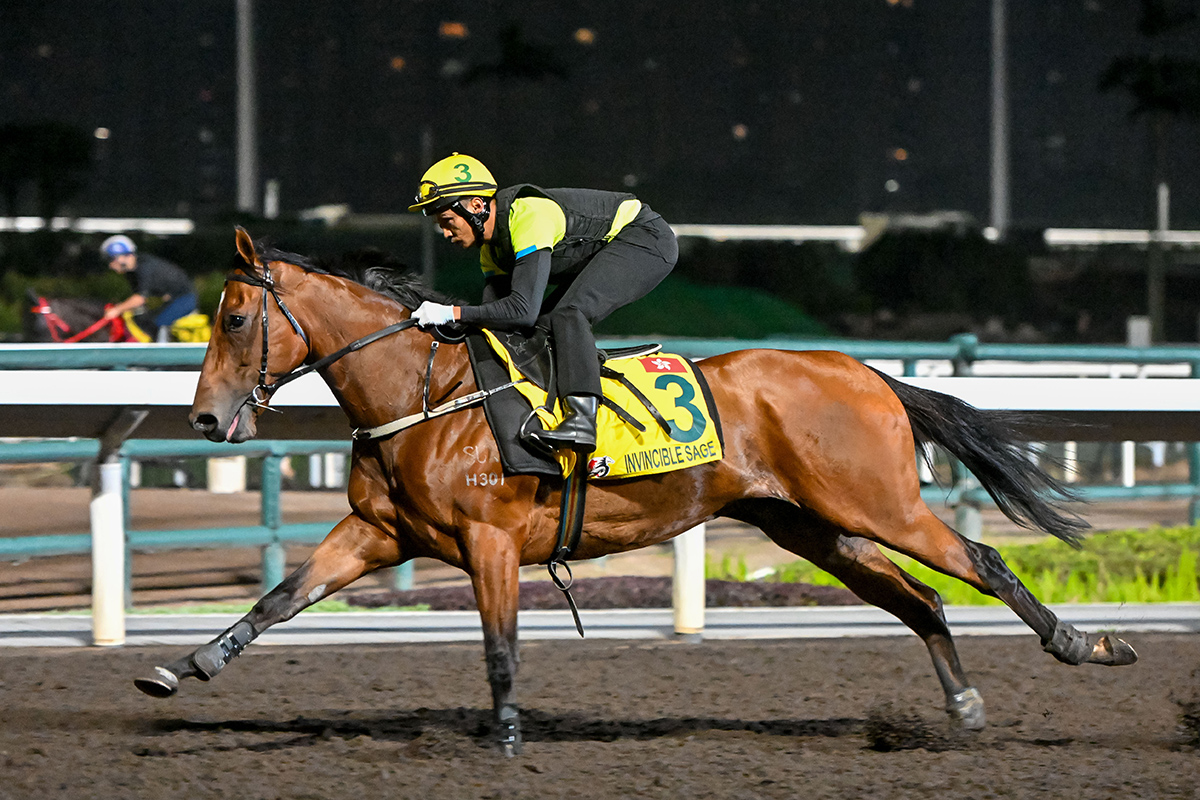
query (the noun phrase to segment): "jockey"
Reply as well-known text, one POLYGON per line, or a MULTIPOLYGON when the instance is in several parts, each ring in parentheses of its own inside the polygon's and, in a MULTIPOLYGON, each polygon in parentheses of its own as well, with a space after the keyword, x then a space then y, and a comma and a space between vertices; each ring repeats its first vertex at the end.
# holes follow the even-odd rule
POLYGON ((105 239, 100 246, 100 254, 114 272, 125 275, 136 288, 129 298, 108 308, 105 313, 106 319, 122 316, 126 311, 137 311, 144 306, 148 297, 161 297, 164 303, 153 320, 160 341, 164 341, 172 323, 196 310, 198 297, 191 278, 178 265, 148 253, 138 253, 136 245, 128 236, 118 234, 105 239))
POLYGON ((485 283, 480 305, 448 306, 426 301, 412 314, 422 327, 456 321, 500 329, 547 328, 555 339, 556 392, 563 401, 564 419, 554 429, 536 432, 537 438, 551 448, 569 447, 586 453, 596 448, 596 413, 602 390, 592 325, 618 309, 645 296, 671 271, 679 255, 675 235, 663 218, 631 194, 587 189, 547 189, 527 183, 499 189, 490 171, 476 158, 456 153, 432 165, 422 177, 414 204, 408 208, 434 218, 444 237, 464 248, 478 247, 485 283), (556 288, 543 300, 549 285, 556 288))

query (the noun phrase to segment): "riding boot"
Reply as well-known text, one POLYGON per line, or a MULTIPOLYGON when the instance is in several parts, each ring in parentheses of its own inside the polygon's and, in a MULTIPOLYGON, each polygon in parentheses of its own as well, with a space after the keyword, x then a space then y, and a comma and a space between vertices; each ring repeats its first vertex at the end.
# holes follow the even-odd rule
POLYGON ((562 399, 566 412, 563 420, 554 428, 536 432, 537 438, 549 447, 556 449, 565 447, 584 452, 592 452, 596 446, 596 417, 599 399, 591 395, 569 395, 562 399))

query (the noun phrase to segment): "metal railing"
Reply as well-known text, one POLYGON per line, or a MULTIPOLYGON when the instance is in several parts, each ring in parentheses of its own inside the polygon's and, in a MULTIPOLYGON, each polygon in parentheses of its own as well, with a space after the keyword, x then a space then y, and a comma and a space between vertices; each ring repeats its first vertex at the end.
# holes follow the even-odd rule
MULTIPOLYGON (((287 544, 318 544, 338 520, 321 523, 284 523, 281 503, 283 458, 316 453, 350 453, 351 442, 338 440, 294 441, 254 441, 239 445, 213 443, 202 440, 127 440, 118 452, 122 468, 122 492, 127 554, 138 551, 198 548, 253 547, 262 548, 262 585, 265 592, 283 580, 287 544), (218 458, 233 456, 261 457, 260 525, 188 529, 134 529, 130 527, 130 466, 134 460, 170 458, 218 458)), ((94 462, 100 451, 100 441, 92 439, 71 440, 29 440, 0 443, 0 463, 94 462)), ((90 533, 0 537, 0 560, 91 553, 93 541, 90 533)), ((131 558, 125 558, 126 607, 131 604, 132 584, 131 558)), ((397 573, 397 588, 411 587, 411 565, 397 573)))
MULTIPOLYGON (((350 442, 342 440, 300 441, 260 441, 234 445, 195 441, 128 440, 120 450, 128 550, 238 546, 263 548, 263 589, 271 588, 283 579, 285 544, 318 544, 335 522, 284 525, 281 511, 282 459, 291 455, 350 452, 350 442), (137 459, 176 457, 217 458, 231 456, 263 457, 260 525, 221 529, 128 530, 129 463, 137 459)), ((916 376, 920 361, 948 361, 955 375, 968 375, 983 361, 1182 365, 1184 374, 1200 378, 1200 345, 1135 348, 1112 345, 1037 345, 980 343, 973 335, 959 335, 945 342, 897 342, 864 340, 775 338, 749 341, 712 339, 656 338, 667 350, 699 359, 749 347, 795 350, 830 349, 864 360, 898 362, 903 376, 916 376)), ((0 369, 196 369, 201 364, 206 346, 189 344, 111 345, 0 345, 0 369)), ((1189 499, 1189 518, 1194 525, 1200 517, 1200 444, 1188 443, 1189 480, 1185 483, 1126 486, 1077 486, 1082 499, 1091 501, 1168 498, 1189 499)), ((98 440, 71 440, 34 440, 0 443, 0 463, 26 461, 94 461, 101 450, 98 440)), ((0 538, 0 557, 19 558, 48 555, 88 553, 91 549, 91 536, 82 534, 0 538)), ((944 503, 972 514, 992 499, 960 470, 952 488, 926 487, 921 492, 928 502, 944 503)), ((398 588, 411 587, 411 563, 395 578, 398 588)), ((629 340, 601 339, 601 348, 630 344, 629 340)), ((128 601, 131 582, 126 558, 126 596, 128 601)))
MULTIPOLYGON (((764 348, 788 350, 836 350, 861 360, 888 360, 902 362, 906 375, 915 373, 916 363, 925 360, 951 361, 968 375, 972 365, 980 361, 1170 364, 1187 364, 1192 368, 1194 377, 1200 377, 1200 344, 1135 347, 1106 345, 982 343, 973 334, 959 334, 944 342, 885 341, 852 339, 772 337, 758 340, 708 339, 671 337, 601 338, 597 343, 600 348, 618 347, 651 339, 662 344, 664 349, 694 358, 702 358, 748 348, 764 348)), ((200 368, 206 346, 202 344, 80 344, 72 345, 0 344, 0 369, 118 369, 141 368, 200 368)))

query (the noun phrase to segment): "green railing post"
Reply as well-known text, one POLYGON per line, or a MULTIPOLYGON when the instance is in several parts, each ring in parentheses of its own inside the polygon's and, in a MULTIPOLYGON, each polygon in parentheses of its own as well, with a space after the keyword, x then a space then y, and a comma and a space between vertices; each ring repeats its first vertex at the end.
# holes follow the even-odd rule
POLYGON ((954 376, 959 377, 971 376, 973 372, 973 364, 978 358, 979 344, 978 337, 973 334, 956 334, 949 339, 956 347, 956 352, 952 359, 954 376))
POLYGON ((272 532, 272 541, 262 549, 262 582, 261 593, 265 594, 282 582, 286 565, 286 551, 279 537, 279 529, 282 523, 281 502, 282 478, 282 456, 274 452, 264 455, 262 469, 261 502, 261 524, 272 532))
POLYGON ((398 591, 407 591, 412 589, 414 585, 414 569, 413 562, 410 560, 396 567, 392 571, 392 580, 393 588, 398 591))
POLYGON ((982 534, 982 518, 979 504, 973 495, 973 490, 979 488, 979 483, 973 474, 958 459, 951 459, 954 492, 955 530, 966 538, 978 541, 982 534))

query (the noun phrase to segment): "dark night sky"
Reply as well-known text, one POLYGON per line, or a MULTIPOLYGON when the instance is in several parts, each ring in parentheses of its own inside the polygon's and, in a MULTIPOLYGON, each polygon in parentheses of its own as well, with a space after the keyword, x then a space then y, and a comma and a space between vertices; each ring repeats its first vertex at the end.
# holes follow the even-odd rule
MULTIPOLYGON (((260 0, 256 2, 262 177, 281 181, 283 210, 343 202, 362 212, 402 212, 421 172, 420 131, 429 125, 438 157, 457 149, 483 158, 501 181, 631 189, 675 222, 853 223, 862 211, 962 210, 989 219, 990 1, 980 0, 821 0, 729 3, 725 0, 643 4, 605 0, 512 3, 415 0, 260 0), (506 77, 501 41, 508 30, 563 76, 506 77)), ((0 10, 0 123, 54 119, 112 133, 98 144, 99 165, 72 211, 94 214, 204 214, 225 211, 234 205, 234 0, 6 0, 0 10)), ((1009 0, 1012 212, 1015 225, 1140 227, 1151 221, 1148 125, 1128 118, 1129 98, 1097 91, 1098 76, 1116 55, 1149 51, 1134 31, 1139 5, 1133 0, 1009 0)), ((1174 226, 1200 229, 1200 122, 1175 124, 1170 142, 1174 226)), ((1166 43, 1171 52, 1198 59, 1200 46, 1195 29, 1166 43)))

